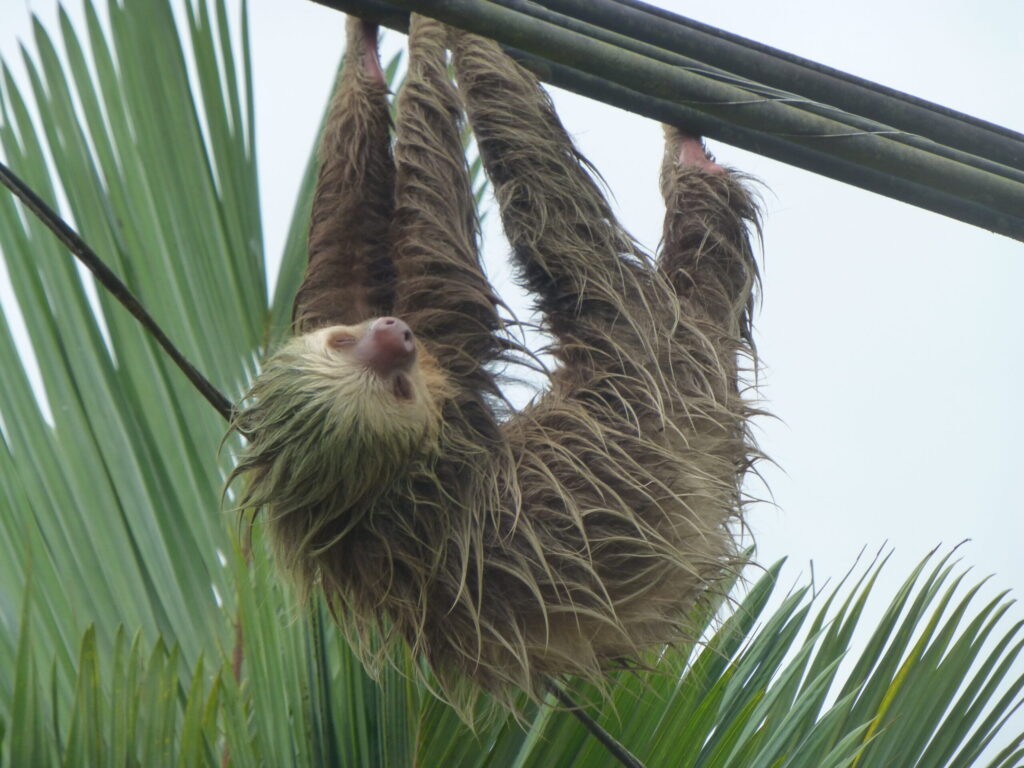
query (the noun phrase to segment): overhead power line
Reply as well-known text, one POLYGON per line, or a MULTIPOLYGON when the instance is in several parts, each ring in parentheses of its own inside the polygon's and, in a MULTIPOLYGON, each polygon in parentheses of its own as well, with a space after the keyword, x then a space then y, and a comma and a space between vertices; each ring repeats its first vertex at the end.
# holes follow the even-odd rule
POLYGON ((685 52, 705 62, 766 85, 799 94, 807 98, 949 146, 1024 171, 1024 135, 1006 128, 887 87, 689 19, 637 0, 542 0, 543 5, 597 25, 672 51, 685 52))
POLYGON ((633 0, 390 0, 315 0, 402 31, 407 29, 409 11, 416 11, 494 39, 547 82, 652 118, 684 126, 688 130, 1021 240, 1024 234, 1024 136, 991 124, 693 22, 633 0))

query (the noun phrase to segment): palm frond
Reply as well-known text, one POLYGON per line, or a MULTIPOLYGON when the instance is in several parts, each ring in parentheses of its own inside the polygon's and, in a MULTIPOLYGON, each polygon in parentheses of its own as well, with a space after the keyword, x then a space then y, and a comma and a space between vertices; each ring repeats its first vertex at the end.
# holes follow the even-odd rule
MULTIPOLYGON (((564 708, 524 706, 520 719, 491 718, 472 731, 408 674, 414 661, 366 674, 320 606, 306 614, 279 578, 261 537, 255 537, 251 562, 237 546, 235 520, 220 508, 221 485, 232 446, 217 456, 224 425, 128 314, 86 276, 38 223, 6 195, 0 195, 0 249, 17 301, 0 314, 0 765, 220 765, 292 765, 611 766, 615 761, 564 708), (18 309, 28 338, 13 330, 18 309), (42 384, 33 385, 28 348, 42 384)), ((232 29, 223 1, 186 3, 179 30, 169 0, 109 4, 103 15, 88 1, 81 31, 62 12, 56 36, 35 24, 33 53, 23 52, 24 79, 0 68, 0 145, 5 161, 66 216, 141 298, 173 340, 225 393, 241 392, 262 352, 287 331, 290 300, 303 271, 305 222, 314 178, 309 161, 272 300, 268 299, 254 148, 253 90, 245 19, 232 29)), ((970 766, 984 753, 993 767, 1020 764, 1022 736, 998 736, 1006 715, 1021 703, 1020 622, 1013 623, 1005 595, 982 599, 949 556, 932 555, 912 573, 875 626, 860 629, 882 562, 826 594, 805 586, 777 598, 780 563, 742 591, 725 621, 708 614, 704 642, 651 657, 651 669, 620 672, 611 701, 591 713, 648 766, 970 766)), ((580 690, 582 702, 600 700, 596 691, 580 690)), ((475 162, 477 196, 485 190, 475 162)))

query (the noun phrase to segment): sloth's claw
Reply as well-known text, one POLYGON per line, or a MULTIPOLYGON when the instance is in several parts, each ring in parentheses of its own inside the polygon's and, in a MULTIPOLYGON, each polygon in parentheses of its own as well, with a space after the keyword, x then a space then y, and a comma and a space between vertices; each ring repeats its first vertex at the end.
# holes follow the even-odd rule
POLYGON ((719 175, 726 173, 725 169, 716 163, 713 158, 708 154, 701 138, 680 131, 680 140, 678 162, 680 166, 691 166, 699 168, 710 174, 719 175))
POLYGON ((359 25, 361 37, 360 46, 362 50, 361 64, 364 71, 374 82, 382 86, 387 86, 386 78, 380 63, 378 48, 378 25, 361 19, 359 25))

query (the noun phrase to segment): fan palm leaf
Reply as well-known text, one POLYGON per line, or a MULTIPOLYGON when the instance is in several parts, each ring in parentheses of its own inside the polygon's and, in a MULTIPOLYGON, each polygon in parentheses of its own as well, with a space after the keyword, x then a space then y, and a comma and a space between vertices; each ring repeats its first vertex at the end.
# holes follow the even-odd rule
MULTIPOLYGON (((0 195, 0 248, 13 292, 0 319, 0 757, 2 765, 236 765, 612 766, 617 762, 568 711, 524 702, 520 718, 492 717, 470 728, 400 668, 378 669, 374 680, 360 667, 319 604, 304 612, 278 576, 258 531, 249 556, 240 550, 235 519, 219 503, 232 445, 219 452, 224 425, 129 315, 82 272, 42 226, 7 195, 0 195)), ((140 298, 179 347, 230 397, 242 392, 263 352, 286 332, 291 298, 301 276, 314 163, 307 167, 272 300, 268 295, 254 144, 253 89, 245 14, 234 26, 220 0, 182 3, 179 28, 170 0, 111 2, 101 12, 88 0, 79 27, 62 11, 55 31, 34 24, 32 52, 22 51, 23 77, 0 68, 0 147, 6 163, 61 210, 140 298)), ((610 700, 592 708, 601 724, 650 766, 970 766, 984 753, 992 767, 1020 764, 1022 736, 1000 734, 1003 719, 1021 702, 1020 622, 1012 623, 1004 594, 983 601, 949 556, 931 555, 914 571, 875 627, 858 627, 882 562, 828 593, 803 586, 775 599, 781 563, 740 590, 726 620, 707 615, 704 643, 666 650, 645 670, 620 673, 610 700)), ((601 701, 596 691, 580 690, 581 701, 601 701)))

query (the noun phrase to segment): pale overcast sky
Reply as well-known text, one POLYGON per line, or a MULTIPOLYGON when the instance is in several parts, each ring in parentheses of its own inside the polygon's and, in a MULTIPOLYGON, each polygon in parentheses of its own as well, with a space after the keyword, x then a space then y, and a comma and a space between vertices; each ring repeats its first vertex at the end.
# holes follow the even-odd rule
MULTIPOLYGON (((719 161, 753 174, 764 182, 763 302, 757 321, 757 339, 763 363, 761 395, 776 419, 760 422, 760 443, 777 464, 762 466, 776 504, 752 507, 748 520, 765 564, 788 554, 787 580, 797 580, 812 559, 819 579, 842 576, 864 546, 873 551, 887 542, 897 550, 877 593, 887 599, 913 565, 932 547, 970 539, 961 554, 978 576, 994 573, 994 587, 1024 589, 1024 523, 1019 446, 1024 430, 1024 411, 1018 403, 1024 371, 1020 344, 1024 244, 721 144, 711 143, 719 161)), ((1024 3, 1020 0, 823 3, 819 0, 679 2, 660 5, 715 26, 1024 132, 1024 3)), ((343 22, 339 14, 304 0, 251 1, 261 180, 269 253, 279 252, 303 167, 341 50, 343 22)), ((656 182, 661 151, 659 127, 653 122, 556 90, 555 99, 564 123, 610 185, 622 222, 650 249, 657 247, 662 209, 656 182)), ((55 4, 47 0, 0 0, 0 42, 5 60, 27 33, 27 4, 49 19, 55 4)), ((491 215, 485 246, 491 278, 505 285, 507 253, 491 215)), ((389 32, 384 51, 395 51, 404 38, 389 32)))

